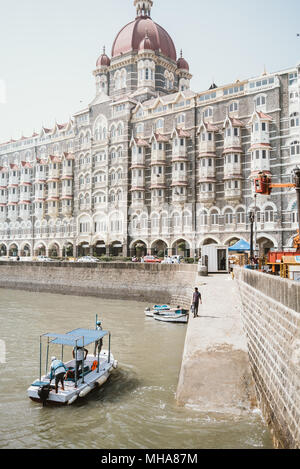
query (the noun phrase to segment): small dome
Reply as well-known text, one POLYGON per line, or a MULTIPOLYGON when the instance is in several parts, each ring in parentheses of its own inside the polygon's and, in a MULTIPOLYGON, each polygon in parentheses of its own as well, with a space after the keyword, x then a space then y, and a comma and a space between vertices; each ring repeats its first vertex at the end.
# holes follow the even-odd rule
POLYGON ((182 51, 181 50, 181 54, 180 58, 177 61, 177 65, 178 69, 186 70, 189 71, 189 66, 188 62, 184 59, 182 55, 182 51))
POLYGON ((150 50, 155 51, 155 49, 152 43, 150 38, 148 36, 147 31, 145 37, 143 40, 142 40, 139 46, 139 51, 150 50))
POLYGON ((103 52, 102 54, 98 59, 96 64, 97 68, 102 67, 109 67, 111 62, 109 57, 106 55, 105 51, 105 47, 103 48, 103 52))

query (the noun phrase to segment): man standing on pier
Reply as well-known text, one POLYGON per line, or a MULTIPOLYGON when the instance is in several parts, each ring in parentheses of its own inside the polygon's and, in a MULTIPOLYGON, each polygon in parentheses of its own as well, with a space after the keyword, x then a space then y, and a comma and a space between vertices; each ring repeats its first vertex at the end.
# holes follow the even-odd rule
POLYGON ((200 301, 202 305, 202 298, 200 292, 199 292, 197 287, 196 286, 193 296, 192 305, 192 309, 194 314, 194 318, 199 317, 198 314, 199 305, 199 301, 200 301))

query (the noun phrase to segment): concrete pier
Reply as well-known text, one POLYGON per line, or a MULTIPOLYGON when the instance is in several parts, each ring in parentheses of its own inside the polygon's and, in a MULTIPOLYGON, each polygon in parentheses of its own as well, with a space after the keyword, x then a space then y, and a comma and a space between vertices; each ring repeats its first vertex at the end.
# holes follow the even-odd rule
POLYGON ((182 405, 191 405, 204 412, 221 412, 235 414, 242 414, 249 411, 255 404, 255 390, 248 358, 246 337, 243 331, 240 310, 240 302, 237 288, 230 275, 214 275, 206 278, 199 277, 197 281, 202 296, 203 304, 199 309, 199 318, 190 317, 177 392, 177 402, 182 405))

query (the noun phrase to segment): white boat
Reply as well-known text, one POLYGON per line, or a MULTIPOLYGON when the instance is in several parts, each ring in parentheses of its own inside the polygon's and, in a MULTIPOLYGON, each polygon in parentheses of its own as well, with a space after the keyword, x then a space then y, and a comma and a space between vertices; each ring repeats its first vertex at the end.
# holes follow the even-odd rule
POLYGON ((44 403, 42 405, 51 404, 58 404, 63 405, 72 404, 79 398, 85 397, 89 392, 105 383, 112 372, 118 366, 118 362, 114 358, 110 350, 111 340, 111 336, 110 331, 78 329, 65 334, 45 334, 40 337, 40 377, 30 385, 27 391, 28 396, 31 400, 44 403), (88 354, 83 363, 83 367, 84 373, 77 376, 75 368, 75 360, 64 362, 65 366, 70 372, 71 376, 64 381, 64 391, 59 384, 57 395, 55 391, 55 385, 51 384, 49 375, 42 376, 41 370, 42 338, 47 336, 48 342, 46 357, 46 371, 48 367, 49 345, 56 344, 62 345, 62 356, 63 354, 63 347, 67 345, 75 348, 75 354, 77 347, 85 347, 102 339, 108 335, 109 340, 109 346, 108 350, 103 350, 97 357, 88 354))
POLYGON ((178 306, 177 308, 173 308, 157 310, 150 310, 150 308, 149 308, 145 310, 145 314, 147 317, 162 316, 186 314, 188 311, 183 309, 178 306))
POLYGON ((172 323, 188 323, 189 315, 187 314, 176 314, 162 315, 154 314, 154 319, 158 321, 172 323))

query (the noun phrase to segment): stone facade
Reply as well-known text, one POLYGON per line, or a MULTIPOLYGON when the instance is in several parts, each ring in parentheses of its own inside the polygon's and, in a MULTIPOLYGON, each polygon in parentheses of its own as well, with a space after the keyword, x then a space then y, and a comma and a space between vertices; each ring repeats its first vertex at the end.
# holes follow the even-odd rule
POLYGON ((257 394, 263 413, 273 433, 275 446, 294 449, 300 449, 300 298, 300 285, 290 281, 243 269, 236 268, 235 273, 239 288, 242 304, 242 317, 247 338, 249 358, 255 382, 257 394))
POLYGON ((121 53, 116 52, 122 38, 122 30, 116 39, 111 60, 103 50, 94 73, 96 84, 96 97, 86 108, 75 114, 69 122, 16 141, 12 140, 0 145, 0 255, 76 255, 88 254, 133 255, 139 246, 139 253, 198 255, 202 245, 212 243, 229 244, 240 237, 249 241, 249 210, 256 206, 256 246, 264 253, 271 248, 292 248, 297 225, 296 193, 290 190, 274 190, 270 197, 254 196, 253 180, 258 172, 263 170, 271 173, 275 182, 290 182, 292 169, 300 162, 300 66, 219 87, 213 84, 209 91, 191 92, 189 66, 182 56, 175 62, 171 38, 160 29, 170 53, 154 48, 151 32, 155 25, 149 16, 153 2, 135 2, 137 9, 136 23, 144 24, 145 35, 137 49, 121 53))

